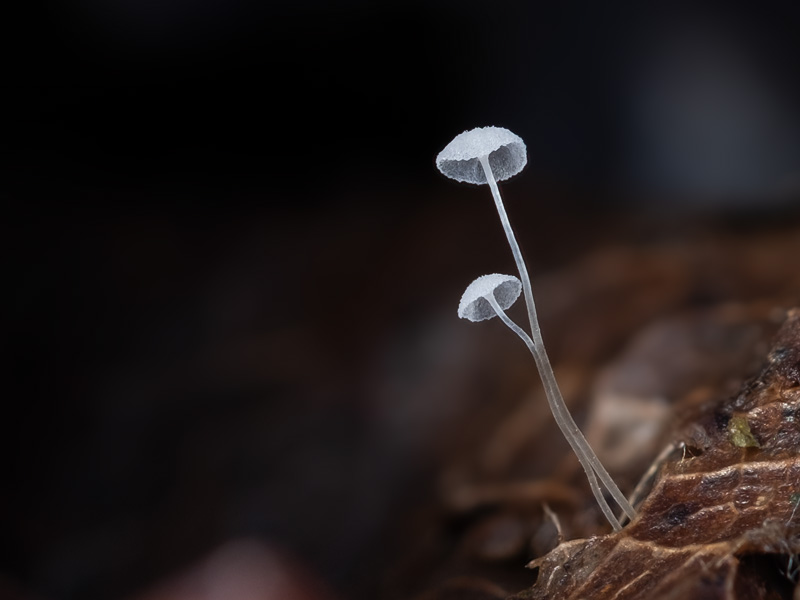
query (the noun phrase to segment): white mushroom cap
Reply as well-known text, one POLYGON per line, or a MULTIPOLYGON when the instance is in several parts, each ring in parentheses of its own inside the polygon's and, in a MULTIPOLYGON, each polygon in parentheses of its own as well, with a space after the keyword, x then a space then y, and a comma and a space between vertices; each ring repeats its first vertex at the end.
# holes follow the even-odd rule
POLYGON ((500 127, 483 127, 463 132, 454 138, 439 154, 436 159, 437 168, 446 176, 457 181, 476 184, 486 184, 487 180, 480 161, 481 157, 488 156, 489 165, 496 181, 503 181, 520 172, 527 163, 526 147, 522 139, 508 130, 500 127))
POLYGON ((490 319, 497 315, 487 298, 490 294, 494 294, 495 299, 500 307, 505 310, 515 302, 521 293, 521 283, 519 279, 511 275, 493 274, 480 276, 469 285, 462 296, 458 310, 458 317, 475 322, 490 319))

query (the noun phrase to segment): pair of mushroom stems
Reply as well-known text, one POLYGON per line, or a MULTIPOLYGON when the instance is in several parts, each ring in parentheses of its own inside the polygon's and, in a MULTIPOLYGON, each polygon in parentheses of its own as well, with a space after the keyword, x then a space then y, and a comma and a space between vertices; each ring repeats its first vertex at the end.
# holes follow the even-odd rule
POLYGON ((492 171, 488 162, 488 156, 483 156, 480 160, 492 193, 498 213, 520 275, 530 323, 532 337, 510 319, 496 301, 493 292, 486 297, 495 312, 508 327, 521 338, 531 352, 540 375, 548 402, 554 417, 560 429, 579 460, 588 478, 592 492, 604 515, 616 531, 621 530, 621 525, 605 498, 598 481, 598 477, 628 518, 632 520, 636 514, 634 509, 603 466, 597 457, 570 414, 561 394, 545 349, 539 325, 529 276, 519 247, 509 221, 492 171))

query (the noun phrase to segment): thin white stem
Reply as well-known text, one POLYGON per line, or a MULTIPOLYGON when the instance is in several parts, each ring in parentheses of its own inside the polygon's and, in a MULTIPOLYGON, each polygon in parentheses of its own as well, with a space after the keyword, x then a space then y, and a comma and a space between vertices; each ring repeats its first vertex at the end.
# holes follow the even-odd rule
MULTIPOLYGON (((622 529, 619 521, 614 514, 604 496, 590 460, 582 453, 575 440, 575 431, 579 431, 576 425, 567 411, 563 410, 554 399, 554 395, 546 389, 546 396, 551 410, 560 429, 578 458, 584 470, 589 481, 591 490, 603 514, 611 524, 616 532, 622 529)), ((511 320, 499 305, 492 294, 485 297, 503 322, 522 339, 532 354, 537 365, 539 368, 539 360, 534 343, 524 330, 511 320)))
POLYGON ((494 176, 488 161, 488 156, 484 156, 479 158, 482 166, 494 200, 499 217, 510 246, 520 277, 528 312, 532 335, 535 340, 541 339, 541 337, 530 280, 521 251, 511 226, 494 176))
POLYGON ((496 181, 488 161, 488 156, 479 158, 490 187, 501 222, 510 246, 519 272, 528 313, 532 339, 530 348, 541 377, 547 398, 557 422, 568 441, 582 463, 587 462, 597 474, 603 484, 628 517, 632 520, 636 514, 634 509, 603 466, 573 420, 563 400, 545 349, 539 325, 529 276, 521 252, 504 207, 496 181))

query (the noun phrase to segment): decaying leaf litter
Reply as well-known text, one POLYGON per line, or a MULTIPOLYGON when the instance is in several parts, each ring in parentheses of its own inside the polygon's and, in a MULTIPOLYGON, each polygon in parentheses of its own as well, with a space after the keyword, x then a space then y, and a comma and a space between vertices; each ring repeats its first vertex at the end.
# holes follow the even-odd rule
POLYGON ((566 599, 591 598, 690 598, 751 599, 787 597, 798 581, 797 556, 800 552, 800 326, 800 308, 789 312, 761 372, 734 397, 706 407, 703 415, 675 439, 675 452, 661 465, 653 488, 642 504, 637 517, 625 530, 604 536, 566 542, 528 566, 539 570, 536 585, 515 597, 520 600, 558 597, 566 599))

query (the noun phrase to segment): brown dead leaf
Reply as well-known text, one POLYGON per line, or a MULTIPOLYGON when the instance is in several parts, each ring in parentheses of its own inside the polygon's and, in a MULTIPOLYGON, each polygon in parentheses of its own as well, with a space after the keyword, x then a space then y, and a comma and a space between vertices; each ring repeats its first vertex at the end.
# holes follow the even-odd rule
POLYGON ((556 598, 560 600, 607 599, 689 600, 693 599, 754 600, 790 598, 798 577, 797 562, 800 551, 800 308, 789 312, 761 373, 743 388, 739 395, 709 408, 686 430, 692 432, 677 442, 685 449, 664 462, 654 487, 640 508, 637 518, 620 533, 566 542, 528 566, 540 569, 536 585, 514 597, 518 600, 556 598))

